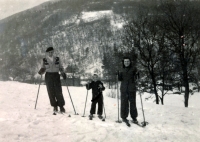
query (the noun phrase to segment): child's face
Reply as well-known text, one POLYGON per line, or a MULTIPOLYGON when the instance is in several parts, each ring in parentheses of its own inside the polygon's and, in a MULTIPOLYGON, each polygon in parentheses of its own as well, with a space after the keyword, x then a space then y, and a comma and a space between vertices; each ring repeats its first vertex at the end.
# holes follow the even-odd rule
POLYGON ((97 81, 98 77, 97 75, 94 75, 93 78, 94 81, 97 81))

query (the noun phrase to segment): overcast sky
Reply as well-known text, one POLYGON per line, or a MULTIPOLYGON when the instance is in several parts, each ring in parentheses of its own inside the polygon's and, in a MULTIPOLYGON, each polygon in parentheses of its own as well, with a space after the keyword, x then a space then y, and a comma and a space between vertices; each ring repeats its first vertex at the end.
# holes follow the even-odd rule
POLYGON ((0 0, 0 20, 5 18, 9 16, 24 10, 31 8, 40 4, 44 2, 45 2, 50 0, 0 0))

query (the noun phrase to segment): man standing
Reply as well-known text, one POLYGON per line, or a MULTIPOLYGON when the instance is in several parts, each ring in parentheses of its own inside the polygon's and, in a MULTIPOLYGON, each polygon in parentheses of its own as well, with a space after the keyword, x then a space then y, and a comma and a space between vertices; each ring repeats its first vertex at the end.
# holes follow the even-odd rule
POLYGON ((123 67, 122 71, 118 73, 118 78, 120 82, 121 80, 120 92, 121 90, 121 117, 123 121, 124 122, 128 122, 127 118, 129 113, 129 103, 130 105, 130 114, 132 119, 134 123, 138 123, 137 118, 138 115, 136 105, 136 83, 137 71, 136 67, 133 67, 131 63, 131 59, 128 57, 124 57, 122 61, 123 65, 123 67))
POLYGON ((99 118, 102 119, 103 117, 102 118, 103 108, 103 103, 104 105, 103 100, 102 91, 106 90, 105 89, 105 87, 104 87, 102 82, 98 80, 98 75, 96 74, 93 75, 93 80, 92 82, 87 84, 86 87, 87 90, 92 89, 92 101, 91 99, 92 103, 90 113, 90 119, 92 119, 93 115, 94 113, 95 115, 96 109, 96 105, 98 102, 98 109, 97 113, 99 118))
POLYGON ((65 75, 62 63, 58 57, 53 56, 54 52, 54 51, 53 47, 48 47, 46 51, 46 52, 48 55, 47 57, 43 59, 42 66, 42 67, 38 73, 41 75, 46 71, 45 77, 45 81, 47 89, 48 94, 50 101, 51 106, 54 108, 53 111, 56 112, 58 111, 58 106, 60 107, 60 111, 61 113, 65 113, 65 110, 63 106, 65 105, 65 101, 62 93, 62 89, 59 72, 60 71, 64 79, 66 79, 66 75, 65 75))

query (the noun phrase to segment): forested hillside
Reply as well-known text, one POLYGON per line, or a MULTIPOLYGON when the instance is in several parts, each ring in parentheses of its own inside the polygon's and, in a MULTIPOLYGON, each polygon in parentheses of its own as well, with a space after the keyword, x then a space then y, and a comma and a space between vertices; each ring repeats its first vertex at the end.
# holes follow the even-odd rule
POLYGON ((191 1, 187 0, 183 1, 163 0, 71 0, 58 0, 56 1, 50 1, 28 10, 18 13, 0 21, 0 66, 1 70, 0 75, 1 80, 7 80, 28 81, 33 84, 38 78, 37 72, 40 68, 41 62, 45 55, 46 48, 50 46, 54 47, 57 55, 63 60, 66 71, 74 74, 75 76, 88 78, 91 74, 95 73, 99 74, 102 78, 111 82, 116 82, 116 71, 121 69, 121 60, 123 56, 128 56, 132 58, 134 65, 138 67, 141 77, 141 83, 145 91, 149 90, 155 94, 156 102, 158 105, 160 100, 164 104, 164 97, 168 90, 177 87, 180 93, 183 85, 185 96, 185 105, 187 108, 189 95, 193 93, 189 88, 189 83, 193 82, 197 86, 196 88, 199 92, 200 56, 200 23, 200 0, 191 1), (161 90, 161 95, 158 94, 158 90, 161 90))
POLYGON ((50 1, 36 7, 16 14, 0 21, 0 33, 1 75, 2 80, 8 80, 9 76, 14 79, 25 80, 28 76, 34 78, 35 75, 40 67, 41 60, 45 55, 46 47, 53 46, 56 50, 57 55, 61 57, 66 67, 69 66, 78 66, 76 73, 83 74, 92 68, 97 70, 101 70, 101 65, 96 63, 102 63, 103 53, 106 52, 112 51, 113 41, 117 38, 113 31, 118 29, 111 28, 111 22, 115 16, 111 9, 112 9, 112 5, 110 5, 106 2, 97 2, 90 0, 85 1, 81 0, 73 0, 75 1, 68 0, 64 1, 50 1), (94 11, 98 12, 98 10, 107 10, 109 14, 105 14, 99 15, 94 19, 87 20, 87 11, 94 11), (100 4, 101 9, 97 8, 100 4), (86 14, 86 17, 81 18, 86 14))

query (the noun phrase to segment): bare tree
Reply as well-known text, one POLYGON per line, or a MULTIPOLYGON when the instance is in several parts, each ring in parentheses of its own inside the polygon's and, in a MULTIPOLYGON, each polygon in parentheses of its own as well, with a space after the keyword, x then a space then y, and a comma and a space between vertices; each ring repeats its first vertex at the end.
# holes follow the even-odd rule
POLYGON ((200 17, 200 11, 199 9, 200 3, 198 2, 182 1, 176 2, 173 1, 169 2, 165 2, 161 4, 160 9, 160 13, 164 16, 160 16, 160 22, 159 27, 163 30, 165 31, 167 40, 170 46, 170 50, 174 53, 178 60, 180 64, 181 68, 181 73, 182 79, 185 89, 185 93, 184 97, 185 99, 184 103, 185 107, 188 107, 189 93, 189 77, 193 68, 194 68, 194 64, 198 55, 199 55, 199 48, 197 45, 197 41, 199 40, 200 36, 200 23, 199 25, 200 17))
POLYGON ((151 78, 152 83, 155 96, 156 100, 156 104, 159 104, 159 98, 157 90, 157 77, 156 68, 158 65, 159 60, 161 59, 162 55, 161 53, 165 50, 165 46, 160 46, 161 44, 163 45, 165 41, 165 33, 164 33, 158 29, 156 17, 157 13, 155 13, 150 9, 149 8, 142 5, 143 6, 139 7, 137 15, 133 17, 129 17, 127 24, 124 27, 124 43, 126 46, 128 51, 133 49, 137 51, 138 53, 138 61, 148 72, 151 78))
MULTIPOLYGON (((167 48, 161 53, 162 55, 160 56, 162 56, 159 62, 156 70, 158 71, 158 77, 159 81, 157 85, 158 90, 162 91, 161 92, 161 95, 159 95, 160 101, 161 99, 161 104, 164 105, 164 96, 169 92, 167 91, 172 90, 172 82, 174 79, 173 67, 173 63, 171 62, 172 58, 172 53, 168 50, 166 50, 167 48)), ((160 46, 162 46, 161 44, 160 46)))

